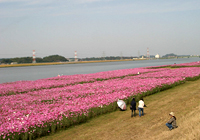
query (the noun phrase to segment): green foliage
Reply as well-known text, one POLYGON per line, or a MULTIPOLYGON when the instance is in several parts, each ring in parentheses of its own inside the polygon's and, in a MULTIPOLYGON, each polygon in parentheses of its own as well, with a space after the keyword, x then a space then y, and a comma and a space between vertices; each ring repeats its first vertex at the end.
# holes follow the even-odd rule
POLYGON ((39 63, 43 62, 43 59, 41 58, 36 58, 36 62, 39 63))
POLYGON ((119 56, 107 56, 103 57, 97 57, 83 58, 78 60, 85 61, 89 61, 102 60, 115 60, 128 59, 133 59, 133 57, 127 57, 121 56, 123 57, 119 56))
POLYGON ((1 63, 9 64, 13 61, 11 59, 2 59, 1 63))
POLYGON ((32 57, 25 57, 17 58, 19 57, 15 58, 7 59, 2 59, 2 62, 0 63, 9 63, 9 64, 13 62, 22 63, 32 63, 32 57))
POLYGON ((68 61, 65 57, 57 55, 50 55, 52 56, 48 56, 43 58, 43 62, 62 62, 60 61, 64 62, 62 61, 68 61))
MULTIPOLYGON (((36 58, 36 62, 38 63, 47 62, 62 62, 60 61, 64 62, 68 61, 65 57, 57 55, 50 55, 52 56, 48 56, 43 58, 36 58)), ((23 63, 32 63, 33 59, 32 57, 19 57, 21 58, 16 57, 18 58, 3 59, 2 58, 1 63, 10 64, 13 62, 17 62, 18 64, 23 63)))
POLYGON ((42 100, 41 103, 44 103, 53 104, 54 99, 50 100, 42 100))
POLYGON ((189 77, 186 77, 186 80, 189 81, 194 81, 199 79, 200 78, 200 74, 199 76, 191 77, 193 78, 189 77))
POLYGON ((167 54, 163 56, 161 56, 165 58, 166 57, 177 57, 177 55, 173 53, 169 53, 171 54, 167 54))

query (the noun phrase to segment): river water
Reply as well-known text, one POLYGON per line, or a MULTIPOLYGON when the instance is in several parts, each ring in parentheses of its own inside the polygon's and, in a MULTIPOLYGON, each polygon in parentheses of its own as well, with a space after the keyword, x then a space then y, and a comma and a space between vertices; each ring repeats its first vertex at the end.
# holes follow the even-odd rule
POLYGON ((109 62, 94 63, 74 64, 53 65, 37 66, 16 67, 14 67, 0 68, 0 83, 12 82, 16 81, 25 80, 34 80, 46 78, 54 77, 58 75, 65 75, 84 74, 95 73, 105 71, 117 70, 122 69, 138 68, 141 67, 154 66, 167 65, 176 63, 176 64, 193 62, 200 61, 200 58, 181 58, 179 59, 165 59, 149 60, 133 61, 129 61, 109 62))

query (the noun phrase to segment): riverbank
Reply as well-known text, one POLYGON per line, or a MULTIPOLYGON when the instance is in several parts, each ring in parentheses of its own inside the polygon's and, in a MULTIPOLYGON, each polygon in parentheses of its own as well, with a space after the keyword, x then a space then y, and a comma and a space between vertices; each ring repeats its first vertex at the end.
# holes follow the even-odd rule
POLYGON ((16 81, 29 80, 35 80, 52 77, 59 75, 69 75, 84 74, 95 73, 99 72, 116 70, 123 69, 128 69, 144 67, 155 66, 167 65, 171 65, 175 63, 178 64, 185 63, 196 62, 200 60, 199 58, 183 58, 181 59, 163 59, 140 61, 141 60, 135 61, 130 60, 122 61, 118 61, 110 62, 106 61, 102 62, 103 61, 98 61, 100 63, 96 63, 97 61, 93 61, 94 63, 85 63, 86 62, 75 64, 69 64, 55 63, 58 65, 43 65, 39 63, 37 63, 41 65, 35 66, 30 66, 28 65, 24 66, 20 66, 19 64, 15 67, 4 67, 0 68, 1 70, 0 77, 0 83, 12 82, 16 81))
POLYGON ((200 78, 199 80, 186 82, 186 83, 175 87, 150 96, 145 97, 144 99, 146 106, 148 107, 144 109, 145 115, 140 118, 137 110, 137 116, 132 118, 130 117, 131 113, 129 109, 126 111, 117 111, 107 114, 102 115, 92 119, 87 122, 80 125, 76 125, 71 127, 66 130, 63 130, 53 135, 40 138, 39 140, 55 140, 60 139, 65 140, 69 139, 76 140, 84 140, 88 139, 93 140, 98 140, 102 139, 106 140, 123 139, 132 139, 136 140, 143 139, 153 140, 157 139, 161 140, 172 139, 172 140, 199 139, 200 137, 200 132, 199 128, 200 122, 199 123, 200 113, 200 86, 200 78), (170 119, 168 114, 172 111, 176 114, 178 128, 171 131, 164 124, 170 119))
MULTIPOLYGON (((175 59, 173 60, 180 59, 188 59, 188 57, 180 57, 176 58, 176 57, 174 58, 163 58, 155 59, 156 58, 151 59, 153 58, 149 59, 143 58, 137 59, 139 58, 130 59, 114 60, 103 60, 87 61, 80 61, 74 62, 76 61, 66 62, 56 62, 40 63, 31 63, 15 64, 0 64, 0 68, 9 67, 17 67, 32 66, 37 66, 52 65, 57 65, 72 64, 77 64, 92 63, 110 62, 114 62, 127 61, 134 61, 149 60, 157 60, 161 59, 159 60, 168 59, 166 60, 171 59, 175 59)), ((198 58, 196 57, 189 57, 192 58, 198 58)))
MULTIPOLYGON (((76 61, 70 62, 57 62, 41 63, 28 63, 24 64, 26 63, 22 64, 4 64, 0 65, 0 68, 7 67, 18 67, 31 66, 35 66, 50 65, 56 65, 71 64, 76 64, 91 63, 96 63, 107 62, 111 62, 126 61, 134 61, 131 59, 124 59, 122 60, 107 60, 91 61, 80 61, 74 62, 76 61)), ((141 60, 145 60, 146 59, 142 59, 141 60)), ((139 59, 136 61, 140 60, 140 59, 139 59)))

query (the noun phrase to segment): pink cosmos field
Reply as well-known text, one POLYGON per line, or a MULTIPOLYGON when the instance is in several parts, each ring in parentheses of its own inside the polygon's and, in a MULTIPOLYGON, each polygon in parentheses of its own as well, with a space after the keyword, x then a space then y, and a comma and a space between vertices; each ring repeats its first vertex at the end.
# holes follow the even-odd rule
POLYGON ((0 95, 13 94, 21 93, 26 92, 43 89, 47 89, 57 87, 65 86, 70 85, 77 84, 81 82, 93 82, 99 79, 110 79, 112 78, 137 74, 139 72, 143 73, 145 72, 156 71, 160 71, 163 69, 156 69, 158 70, 150 69, 137 68, 133 69, 130 69, 120 70, 101 72, 92 74, 88 74, 70 75, 62 76, 58 77, 54 77, 45 79, 41 79, 33 81, 19 81, 15 82, 7 83, 0 84, 0 95))
POLYGON ((147 68, 151 68, 164 67, 168 67, 168 66, 172 67, 176 66, 181 67, 185 67, 196 66, 200 66, 200 61, 197 61, 197 62, 183 63, 179 64, 165 65, 157 66, 145 67, 147 68))
MULTIPOLYGON (((33 81, 19 81, 17 82, 0 84, 0 135, 0 139, 9 139, 16 138, 15 135, 24 134, 27 132, 32 135, 37 128, 47 128, 52 126, 53 122, 57 122, 61 127, 63 122, 64 118, 71 118, 81 116, 87 116, 92 108, 104 108, 114 103, 119 99, 126 100, 135 96, 155 89, 156 88, 161 88, 166 85, 171 85, 175 83, 183 82, 188 78, 200 77, 200 67, 184 67, 186 68, 168 69, 150 69, 142 68, 128 69, 88 74, 73 75, 65 76, 55 77, 33 81), (142 74, 137 75, 138 71, 142 74)), ((200 64, 195 62, 192 65, 200 64)), ((52 131, 48 128, 48 132, 52 131)), ((189 62, 188 66, 192 64, 189 62)))

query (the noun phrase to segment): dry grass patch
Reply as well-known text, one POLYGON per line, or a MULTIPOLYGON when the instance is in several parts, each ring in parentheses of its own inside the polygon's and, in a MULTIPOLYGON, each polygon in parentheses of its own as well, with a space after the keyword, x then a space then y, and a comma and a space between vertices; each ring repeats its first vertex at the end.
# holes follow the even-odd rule
POLYGON ((94 118, 83 124, 71 127, 66 130, 63 130, 53 135, 40 138, 39 140, 67 140, 71 139, 76 140, 114 140, 118 139, 149 140, 166 140, 170 139, 175 140, 199 140, 200 138, 200 80, 192 82, 187 82, 184 84, 162 92, 144 98, 145 103, 148 107, 144 109, 145 114, 142 118, 138 116, 138 110, 136 117, 131 118, 131 112, 129 109, 126 111, 117 111, 94 118), (178 128, 171 131, 164 124, 170 119, 168 114, 172 111, 176 113, 177 121, 178 128))
POLYGON ((99 63, 104 62, 111 62, 126 61, 132 61, 132 59, 124 59, 122 60, 103 60, 87 61, 80 61, 74 62, 76 61, 66 62, 54 62, 38 63, 31 63, 15 64, 4 64, 0 65, 0 68, 7 67, 19 67, 30 66, 34 66, 49 65, 56 65, 69 64, 73 64, 88 63, 97 63, 101 62, 99 63))

